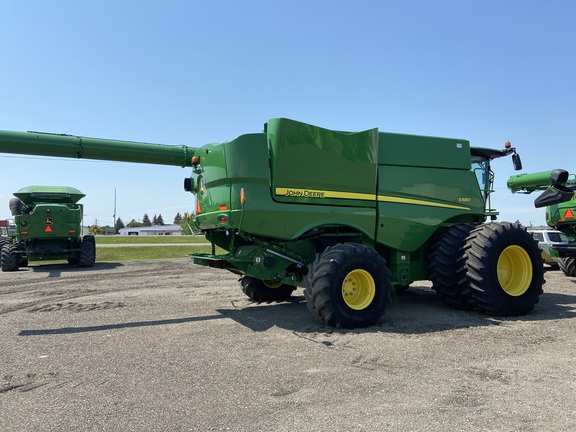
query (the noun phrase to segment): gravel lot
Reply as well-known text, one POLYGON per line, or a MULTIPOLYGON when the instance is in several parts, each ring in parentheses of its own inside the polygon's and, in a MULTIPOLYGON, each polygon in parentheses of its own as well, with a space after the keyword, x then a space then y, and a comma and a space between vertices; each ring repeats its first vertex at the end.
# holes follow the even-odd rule
POLYGON ((46 263, 0 276, 0 431, 456 431, 576 431, 576 280, 556 271, 547 271, 545 293, 533 313, 521 318, 499 319, 447 308, 425 283, 417 283, 391 305, 381 325, 362 330, 336 331, 312 321, 300 289, 289 303, 251 304, 242 293, 232 273, 200 267, 185 259, 99 263, 91 270, 46 263))

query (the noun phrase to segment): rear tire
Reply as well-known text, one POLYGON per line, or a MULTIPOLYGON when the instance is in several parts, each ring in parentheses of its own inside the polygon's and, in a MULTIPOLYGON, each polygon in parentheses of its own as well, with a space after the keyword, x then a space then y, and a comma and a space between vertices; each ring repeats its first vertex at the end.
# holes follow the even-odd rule
POLYGON ((77 263, 79 267, 92 267, 95 262, 95 241, 94 236, 88 235, 83 237, 83 239, 80 245, 80 251, 79 251, 77 263))
POLYGON ((2 247, 0 254, 1 254, 1 267, 2 271, 6 271, 7 272, 12 271, 16 271, 19 269, 20 257, 18 253, 17 254, 18 249, 18 245, 10 245, 2 247))
POLYGON ((11 245, 12 244, 12 240, 10 238, 6 237, 0 237, 0 250, 5 246, 11 245))
POLYGON ((305 295, 308 307, 312 314, 325 324, 338 328, 354 328, 371 326, 378 322, 390 300, 390 294, 392 287, 390 280, 390 272, 386 266, 386 262, 375 250, 356 243, 345 243, 329 247, 323 252, 318 254, 314 262, 310 265, 306 283, 305 295))
POLYGON ((280 301, 289 299, 292 293, 296 288, 295 286, 269 281, 264 281, 248 276, 244 276, 241 280, 242 291, 247 295, 250 300, 257 302, 280 301))
POLYGON ((439 235, 431 248, 428 269, 430 279, 432 282, 432 287, 447 304, 453 307, 461 309, 471 309, 472 305, 470 304, 468 296, 465 295, 463 287, 459 283, 458 269, 465 264, 458 260, 461 256, 463 252, 463 247, 470 232, 477 225, 471 224, 458 224, 450 227, 439 235))
POLYGON ((559 260, 558 264, 560 268, 565 275, 569 277, 576 277, 576 258, 572 257, 567 257, 569 258, 563 258, 559 260))
POLYGON ((461 283, 464 287, 464 292, 475 309, 488 314, 499 316, 517 316, 531 312, 539 299, 544 281, 544 273, 543 262, 538 244, 522 225, 505 222, 480 225, 469 234, 463 253, 459 260, 461 283))
POLYGON ((7 247, 12 244, 12 240, 6 237, 0 237, 0 266, 1 264, 1 257, 2 249, 5 247, 7 247))

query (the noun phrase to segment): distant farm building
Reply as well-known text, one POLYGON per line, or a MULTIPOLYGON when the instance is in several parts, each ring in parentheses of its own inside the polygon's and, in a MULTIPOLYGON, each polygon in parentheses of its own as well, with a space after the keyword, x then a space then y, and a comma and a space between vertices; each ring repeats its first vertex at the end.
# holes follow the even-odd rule
POLYGON ((122 228, 118 231, 120 235, 129 235, 152 236, 164 236, 168 235, 177 236, 181 235, 180 229, 180 225, 160 225, 156 226, 149 226, 129 228, 122 228))
POLYGON ((14 221, 12 220, 0 220, 0 235, 2 236, 15 235, 15 230, 14 221))

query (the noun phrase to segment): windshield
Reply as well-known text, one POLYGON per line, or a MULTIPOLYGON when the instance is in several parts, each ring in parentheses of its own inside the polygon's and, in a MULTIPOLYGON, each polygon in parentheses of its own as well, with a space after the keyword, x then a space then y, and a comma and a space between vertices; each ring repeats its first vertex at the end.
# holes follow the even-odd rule
POLYGON ((548 234, 551 242, 568 242, 568 238, 564 233, 560 232, 549 232, 548 234))

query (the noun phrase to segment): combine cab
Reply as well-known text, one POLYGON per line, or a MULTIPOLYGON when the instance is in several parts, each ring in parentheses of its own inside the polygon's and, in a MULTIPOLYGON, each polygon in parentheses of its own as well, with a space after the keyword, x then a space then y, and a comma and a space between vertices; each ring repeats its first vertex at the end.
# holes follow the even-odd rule
POLYGON ((2 239, 0 256, 2 271, 14 271, 21 267, 27 266, 29 261, 58 260, 66 260, 70 263, 83 267, 93 266, 95 259, 95 244, 93 235, 81 237, 83 206, 77 202, 85 195, 76 189, 68 187, 48 186, 31 186, 19 190, 14 195, 9 204, 14 221, 12 233, 2 239))

